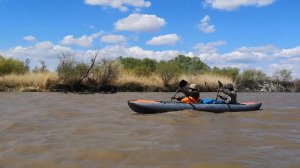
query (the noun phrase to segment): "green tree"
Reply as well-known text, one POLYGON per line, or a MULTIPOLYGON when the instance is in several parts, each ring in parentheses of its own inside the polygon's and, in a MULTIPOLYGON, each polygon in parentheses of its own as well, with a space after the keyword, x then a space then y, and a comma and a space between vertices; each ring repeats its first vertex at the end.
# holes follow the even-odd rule
POLYGON ((259 88, 259 85, 263 83, 263 81, 267 80, 267 75, 260 70, 250 69, 247 70, 245 70, 239 77, 237 81, 237 84, 242 88, 247 88, 251 90, 254 90, 259 88))
POLYGON ((0 55, 0 75, 15 74, 21 74, 25 73, 26 69, 24 64, 23 62, 16 59, 10 58, 4 58, 4 57, 0 55))
POLYGON ((170 61, 166 62, 164 61, 162 61, 158 63, 156 68, 156 72, 161 79, 162 79, 164 86, 168 86, 169 83, 171 79, 178 76, 180 71, 179 67, 175 64, 178 64, 174 61, 170 61))
POLYGON ((210 70, 210 67, 206 64, 201 61, 199 57, 189 57, 182 55, 178 55, 178 56, 173 59, 172 59, 175 63, 175 65, 180 67, 182 73, 190 73, 195 74, 202 73, 208 70, 210 70))
POLYGON ((215 67, 210 71, 212 72, 223 76, 227 76, 231 78, 232 78, 233 81, 237 81, 236 80, 239 74, 239 70, 238 68, 226 67, 221 69, 217 67, 215 67))

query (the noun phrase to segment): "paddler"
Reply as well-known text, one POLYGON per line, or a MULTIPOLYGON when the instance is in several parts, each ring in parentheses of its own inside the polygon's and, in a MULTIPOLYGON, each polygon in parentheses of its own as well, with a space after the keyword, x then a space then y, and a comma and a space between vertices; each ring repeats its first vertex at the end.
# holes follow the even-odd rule
POLYGON ((195 84, 191 84, 187 87, 181 87, 176 91, 179 92, 180 92, 184 94, 186 96, 177 97, 175 96, 170 99, 175 99, 184 103, 192 104, 194 103, 198 103, 199 101, 200 94, 198 90, 197 89, 197 85, 195 84))
POLYGON ((218 96, 218 97, 225 101, 228 104, 236 104, 237 102, 237 95, 235 90, 232 84, 229 83, 229 84, 224 85, 223 87, 218 89, 217 91, 222 93, 224 93, 220 95, 219 93, 218 96))

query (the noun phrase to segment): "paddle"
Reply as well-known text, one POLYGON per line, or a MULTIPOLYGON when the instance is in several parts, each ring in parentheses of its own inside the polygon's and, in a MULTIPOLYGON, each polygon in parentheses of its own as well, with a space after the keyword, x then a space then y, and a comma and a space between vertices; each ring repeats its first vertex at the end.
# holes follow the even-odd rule
POLYGON ((171 96, 171 102, 173 99, 172 98, 173 98, 174 96, 175 98, 178 93, 179 89, 184 87, 189 83, 187 81, 183 80, 181 80, 178 86, 178 90, 177 88, 175 95, 172 97, 171 96))
POLYGON ((223 87, 223 85, 218 79, 218 83, 219 87, 217 91, 217 95, 215 100, 217 101, 219 96, 219 89, 223 87))

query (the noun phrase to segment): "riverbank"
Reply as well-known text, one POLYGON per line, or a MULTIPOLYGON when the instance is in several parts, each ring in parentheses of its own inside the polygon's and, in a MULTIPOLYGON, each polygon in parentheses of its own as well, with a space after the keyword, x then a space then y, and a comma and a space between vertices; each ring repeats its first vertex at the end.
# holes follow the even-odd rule
POLYGON ((182 75, 178 77, 171 80, 168 86, 164 86, 163 82, 160 77, 156 75, 144 76, 138 76, 125 72, 121 72, 116 80, 108 84, 101 86, 96 86, 85 84, 81 85, 76 88, 67 84, 64 84, 62 80, 58 76, 57 72, 46 72, 42 73, 28 73, 21 75, 17 75, 13 74, 2 76, 0 78, 0 91, 17 92, 45 92, 54 91, 58 92, 63 91, 70 92, 74 91, 85 92, 129 92, 133 91, 144 92, 144 91, 161 92, 176 91, 179 82, 183 79, 191 83, 195 83, 200 91, 215 91, 218 87, 218 79, 223 83, 232 83, 232 80, 230 78, 213 74, 204 74, 192 76, 193 75, 182 75))

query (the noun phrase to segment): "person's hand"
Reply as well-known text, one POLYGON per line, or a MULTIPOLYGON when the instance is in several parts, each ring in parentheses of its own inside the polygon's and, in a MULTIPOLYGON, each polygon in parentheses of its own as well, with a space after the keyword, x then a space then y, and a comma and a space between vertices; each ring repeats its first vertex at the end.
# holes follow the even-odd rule
POLYGON ((222 88, 218 88, 217 91, 223 91, 223 89, 222 88))
POLYGON ((173 100, 178 98, 174 96, 170 99, 173 100))

